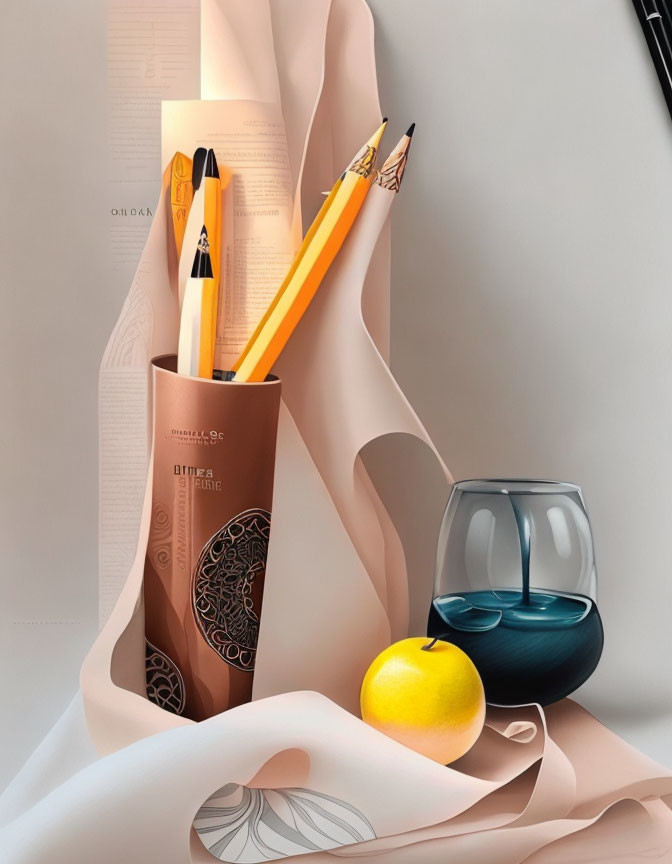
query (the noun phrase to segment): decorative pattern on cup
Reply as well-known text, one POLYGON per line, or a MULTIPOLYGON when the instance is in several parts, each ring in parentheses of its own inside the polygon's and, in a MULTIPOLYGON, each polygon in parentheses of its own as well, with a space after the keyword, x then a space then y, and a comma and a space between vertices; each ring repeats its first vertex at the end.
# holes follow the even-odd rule
POLYGON ((184 710, 186 701, 186 690, 183 677, 177 665, 168 656, 153 645, 146 639, 146 691, 148 699, 161 708, 181 716, 184 710))
POLYGON ((168 507, 159 501, 153 503, 147 554, 152 565, 156 571, 164 570, 169 567, 172 558, 171 545, 172 524, 171 515, 168 507))
POLYGON ((255 581, 264 577, 270 532, 270 513, 264 509, 256 508, 242 512, 228 522, 210 538, 203 548, 195 568, 192 583, 192 602, 195 619, 206 642, 225 662, 243 671, 253 671, 259 630, 259 617, 253 606, 253 588, 255 581))

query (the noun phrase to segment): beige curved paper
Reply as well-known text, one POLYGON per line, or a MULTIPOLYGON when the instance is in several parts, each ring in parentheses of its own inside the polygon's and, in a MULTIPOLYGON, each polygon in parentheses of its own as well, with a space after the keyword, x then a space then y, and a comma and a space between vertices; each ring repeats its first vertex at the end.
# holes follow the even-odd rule
MULTIPOLYGON (((320 864, 352 857, 358 861, 415 864, 453 860, 473 864, 533 861, 666 861, 670 850, 671 811, 663 801, 672 794, 672 778, 663 769, 612 735, 584 710, 568 700, 542 713, 539 708, 490 709, 483 735, 469 754, 449 768, 436 764, 379 733, 317 693, 294 692, 240 706, 199 724, 189 723, 151 737, 87 765, 23 811, 0 832, 3 864, 32 864, 43 859, 58 864, 90 860, 100 864, 116 864, 120 861, 156 861, 162 864, 203 864, 214 859, 205 849, 210 837, 190 831, 195 815, 227 786, 284 792, 334 809, 341 826, 357 831, 367 839, 354 845, 340 845, 335 829, 318 846, 314 832, 307 831, 297 816, 289 839, 275 817, 262 811, 239 815, 235 844, 224 850, 219 860, 266 861, 279 857, 264 844, 247 843, 247 838, 270 837, 258 828, 262 818, 284 837, 289 849, 304 846, 283 860, 320 864), (515 723, 524 723, 532 736, 525 744, 501 734, 515 723), (572 853, 563 859, 558 848, 572 853)), ((49 748, 55 755, 64 742, 63 729, 56 729, 49 748)), ((76 729, 78 705, 69 717, 76 729)), ((314 824, 320 824, 319 811, 312 810, 314 824)), ((14 808, 21 790, 13 790, 14 808)))
MULTIPOLYGON (((28 767, 0 801, 0 844, 6 864, 142 861, 181 864, 214 860, 191 823, 211 796, 238 794, 238 789, 281 790, 326 808, 365 842, 339 846, 344 836, 328 830, 329 841, 310 840, 314 851, 284 859, 325 864, 340 858, 397 864, 548 862, 566 860, 664 861, 670 846, 671 775, 618 739, 569 700, 549 708, 490 709, 484 731, 473 750, 451 767, 439 766, 370 728, 354 716, 362 673, 374 653, 405 632, 407 617, 406 577, 401 546, 358 456, 363 445, 382 435, 401 432, 432 443, 387 369, 390 192, 374 187, 342 252, 279 364, 285 397, 280 416, 273 522, 254 701, 197 724, 161 710, 144 697, 142 577, 151 503, 147 374, 150 356, 174 351, 177 341, 177 275, 168 257, 168 209, 164 190, 135 279, 101 366, 101 487, 119 490, 101 516, 102 557, 110 614, 81 671, 82 697, 45 744, 36 769, 28 767), (67 741, 82 734, 82 711, 91 739, 104 758, 68 760, 67 741)), ((351 153, 379 122, 371 16, 362 0, 204 0, 225 51, 210 96, 281 103, 296 194, 294 225, 287 225, 287 247, 292 249, 301 208, 309 215, 351 153)), ((287 835, 280 808, 263 829, 243 821, 225 860, 268 860, 271 821, 277 838, 301 845, 301 837, 287 835)))

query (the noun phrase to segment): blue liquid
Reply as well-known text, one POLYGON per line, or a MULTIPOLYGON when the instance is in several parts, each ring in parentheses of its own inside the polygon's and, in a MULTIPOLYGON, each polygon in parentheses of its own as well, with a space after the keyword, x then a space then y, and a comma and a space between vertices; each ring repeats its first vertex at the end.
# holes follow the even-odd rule
POLYGON ((590 598, 576 594, 530 591, 528 583, 527 591, 505 590, 468 592, 444 595, 435 599, 430 610, 427 635, 454 643, 468 654, 477 667, 484 684, 487 702, 509 705, 537 702, 544 705, 569 695, 591 675, 598 663, 603 648, 603 630, 597 607, 590 598))

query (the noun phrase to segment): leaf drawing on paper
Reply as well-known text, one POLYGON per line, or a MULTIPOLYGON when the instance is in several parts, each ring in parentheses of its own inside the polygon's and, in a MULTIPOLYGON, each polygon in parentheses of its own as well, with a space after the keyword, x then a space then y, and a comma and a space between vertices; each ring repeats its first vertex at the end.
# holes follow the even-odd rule
POLYGON ((370 823, 358 809, 343 800, 313 790, 300 788, 276 789, 253 789, 236 784, 228 784, 213 794, 198 811, 193 824, 200 839, 211 854, 223 861, 256 864, 294 855, 335 848, 374 839, 376 835, 370 823))

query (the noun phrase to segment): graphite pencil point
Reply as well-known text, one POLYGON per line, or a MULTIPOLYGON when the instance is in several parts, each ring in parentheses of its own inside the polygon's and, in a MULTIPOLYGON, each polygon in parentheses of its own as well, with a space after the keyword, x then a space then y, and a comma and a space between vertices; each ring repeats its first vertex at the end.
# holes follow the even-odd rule
POLYGON ((385 189, 392 192, 398 192, 402 181, 408 158, 408 154, 415 125, 416 124, 412 124, 385 161, 376 176, 375 183, 385 189))
POLYGON ((207 177, 212 177, 219 178, 219 172, 216 157, 213 149, 209 149, 207 153, 204 176, 207 177))
POLYGON ((192 168, 192 185, 195 192, 200 186, 203 174, 203 170, 207 155, 206 149, 202 147, 198 147, 194 153, 192 168))

